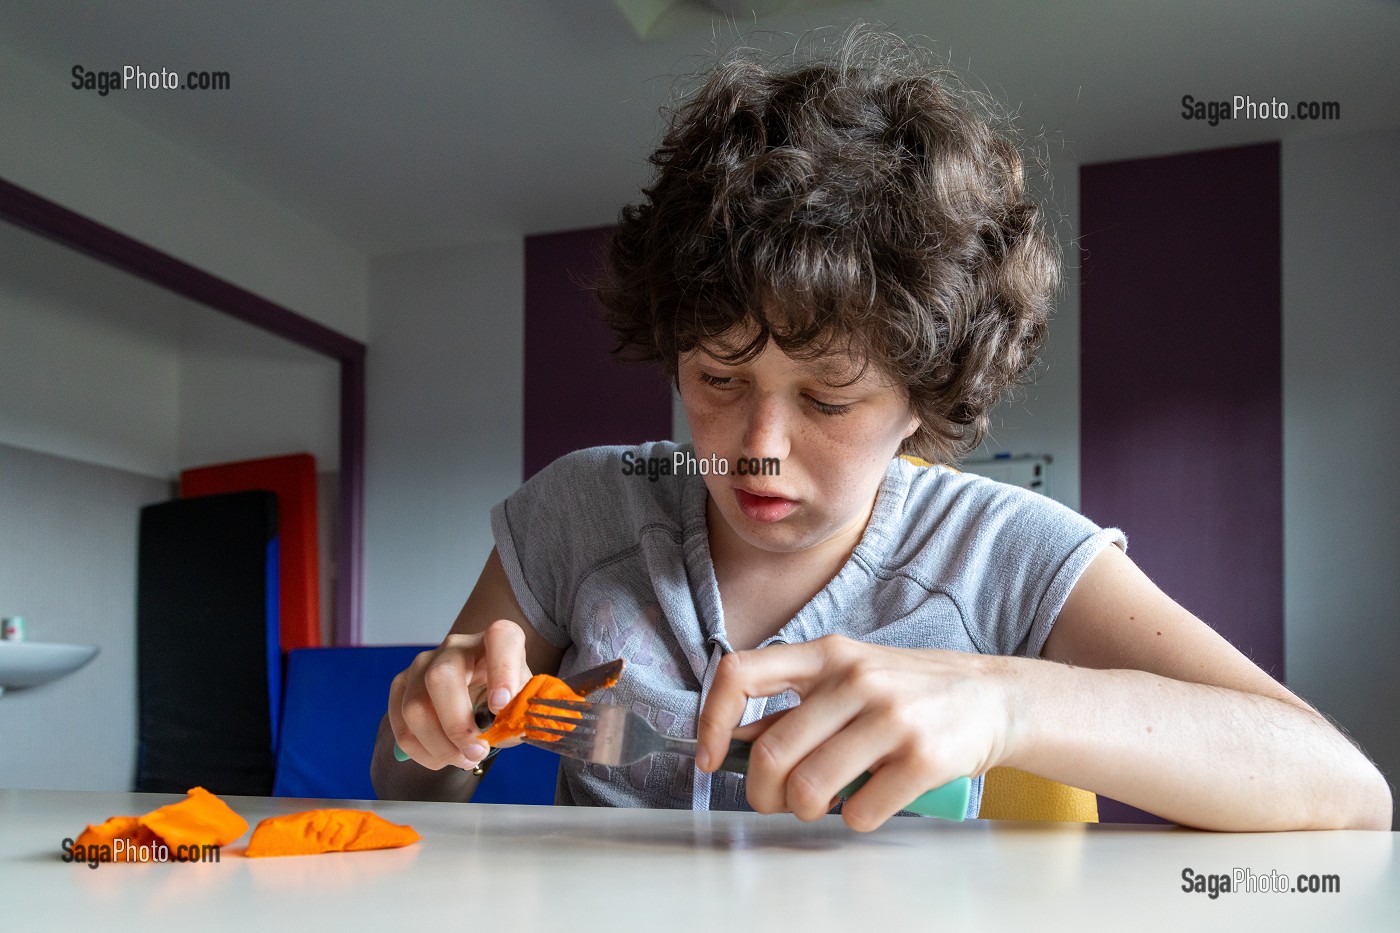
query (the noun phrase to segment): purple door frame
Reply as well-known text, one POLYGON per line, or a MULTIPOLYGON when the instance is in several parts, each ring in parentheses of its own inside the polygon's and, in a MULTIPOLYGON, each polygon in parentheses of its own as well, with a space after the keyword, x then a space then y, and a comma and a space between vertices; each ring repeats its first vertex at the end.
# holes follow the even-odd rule
POLYGON ((356 645, 361 641, 365 416, 365 345, 342 334, 10 182, 0 178, 0 218, 213 309, 335 360, 340 366, 340 468, 333 642, 338 645, 356 645))
POLYGON ((671 387, 658 366, 619 364, 610 353, 617 340, 605 324, 602 308, 588 288, 603 273, 607 241, 613 227, 528 236, 525 242, 525 333, 523 473, 525 480, 561 455, 585 447, 669 439, 672 432, 671 387))

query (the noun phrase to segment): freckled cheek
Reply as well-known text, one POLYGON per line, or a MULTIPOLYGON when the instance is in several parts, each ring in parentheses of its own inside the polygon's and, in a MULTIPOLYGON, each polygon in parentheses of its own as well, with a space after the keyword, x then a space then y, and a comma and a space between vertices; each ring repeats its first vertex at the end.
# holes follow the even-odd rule
POLYGON ((733 419, 725 417, 721 412, 707 406, 696 405, 687 408, 687 418, 697 450, 706 453, 714 452, 721 453, 732 444, 733 419))

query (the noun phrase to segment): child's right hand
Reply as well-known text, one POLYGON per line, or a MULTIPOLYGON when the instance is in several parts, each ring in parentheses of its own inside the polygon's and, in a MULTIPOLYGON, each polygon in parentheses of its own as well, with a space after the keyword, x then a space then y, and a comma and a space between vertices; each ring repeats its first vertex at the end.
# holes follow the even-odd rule
POLYGON ((393 679, 389 693, 388 716, 396 744, 414 761, 434 771, 450 765, 469 770, 475 768, 491 749, 477 738, 481 730, 476 726, 474 710, 483 700, 492 713, 499 712, 532 676, 526 660, 527 636, 518 623, 500 618, 478 634, 449 634, 440 647, 419 654, 408 668, 393 679))

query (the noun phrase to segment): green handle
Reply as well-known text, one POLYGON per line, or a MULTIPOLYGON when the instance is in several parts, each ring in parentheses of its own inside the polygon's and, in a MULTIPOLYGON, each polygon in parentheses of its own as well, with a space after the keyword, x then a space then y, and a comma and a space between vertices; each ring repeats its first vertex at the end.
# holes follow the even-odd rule
MULTIPOLYGON (((946 784, 928 791, 903 808, 907 811, 954 821, 964 821, 970 794, 970 778, 960 777, 946 784)), ((728 751, 718 770, 730 771, 747 774, 752 747, 750 743, 735 738, 730 744, 728 751)), ((855 794, 872 776, 868 771, 837 792, 839 797, 846 799, 855 794)))
MULTIPOLYGON (((970 794, 970 780, 966 777, 962 777, 926 792, 902 809, 927 816, 932 816, 954 821, 962 821, 965 817, 970 794)), ((867 771, 838 792, 838 796, 845 799, 856 793, 872 776, 867 771)))

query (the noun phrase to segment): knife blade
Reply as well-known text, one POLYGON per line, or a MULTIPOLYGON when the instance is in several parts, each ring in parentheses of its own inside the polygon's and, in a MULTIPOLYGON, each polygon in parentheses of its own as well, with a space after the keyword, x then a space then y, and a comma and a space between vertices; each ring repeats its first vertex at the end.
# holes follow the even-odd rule
POLYGON ((612 685, 621 675, 626 663, 624 659, 619 658, 578 673, 562 678, 563 682, 577 693, 585 697, 594 692, 612 685))

